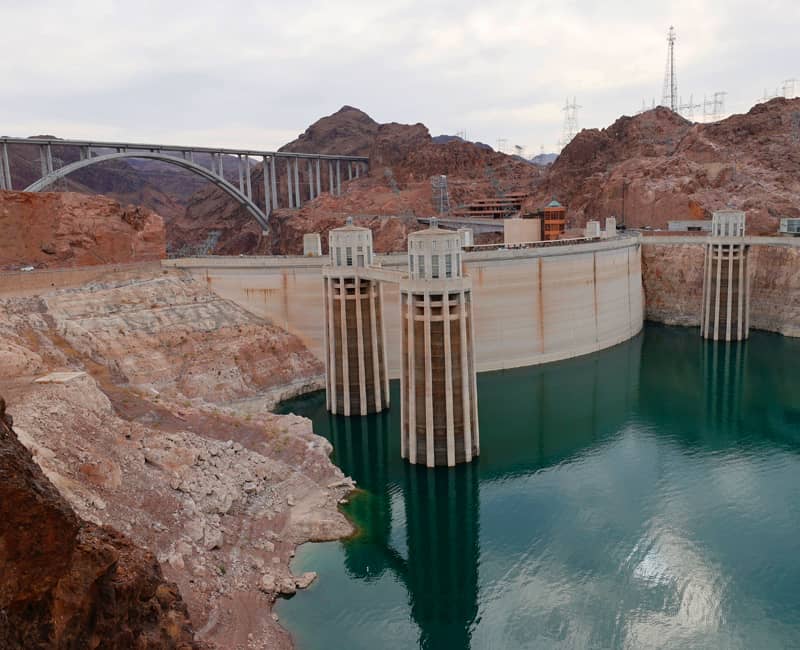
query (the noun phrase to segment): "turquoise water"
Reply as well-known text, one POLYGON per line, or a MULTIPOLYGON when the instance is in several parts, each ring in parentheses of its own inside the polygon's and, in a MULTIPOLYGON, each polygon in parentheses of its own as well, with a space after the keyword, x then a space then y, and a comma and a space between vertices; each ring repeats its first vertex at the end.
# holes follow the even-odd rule
MULTIPOLYGON (((335 462, 364 489, 345 509, 361 531, 353 540, 301 546, 293 570, 315 570, 321 575, 310 589, 279 605, 277 611, 300 650, 425 648, 430 649, 583 648, 800 648, 800 341, 757 332, 743 345, 701 342, 697 330, 648 325, 641 336, 605 352, 548 365, 478 375, 481 452, 478 462, 451 470, 413 467, 400 460, 398 410, 363 418, 333 417, 326 413, 323 392, 286 403, 282 408, 313 418, 315 431, 333 441, 335 462)), ((394 382, 392 398, 399 405, 399 385, 394 382)))

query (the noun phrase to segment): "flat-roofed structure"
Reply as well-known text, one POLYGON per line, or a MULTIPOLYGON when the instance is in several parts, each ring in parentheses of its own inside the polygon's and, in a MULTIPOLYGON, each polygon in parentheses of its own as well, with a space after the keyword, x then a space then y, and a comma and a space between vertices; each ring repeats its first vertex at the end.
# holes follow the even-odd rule
POLYGON ((503 220, 504 230, 504 245, 511 245, 541 241, 541 220, 534 218, 529 218, 516 217, 503 220))
POLYGON ((667 222, 667 230, 673 232, 711 232, 712 226, 712 220, 698 220, 671 220, 667 222))

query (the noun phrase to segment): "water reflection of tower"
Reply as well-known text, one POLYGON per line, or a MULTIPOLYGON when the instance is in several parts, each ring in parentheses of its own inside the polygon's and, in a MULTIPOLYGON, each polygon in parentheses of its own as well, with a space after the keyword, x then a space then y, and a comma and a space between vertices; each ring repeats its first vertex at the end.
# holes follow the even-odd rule
POLYGON ((479 539, 479 508, 478 465, 463 464, 451 469, 404 465, 405 491, 396 490, 389 472, 391 454, 389 447, 391 413, 384 412, 360 418, 349 418, 331 415, 329 422, 337 463, 345 473, 354 477, 364 492, 352 500, 348 513, 361 525, 358 535, 343 542, 347 572, 353 577, 370 581, 390 572, 406 587, 413 618, 420 630, 420 648, 469 647, 471 628, 477 614, 479 539), (406 521, 406 548, 404 554, 392 545, 392 498, 402 494, 406 521))
POLYGON ((431 650, 448 647, 466 648, 470 646, 471 627, 477 615, 479 548, 479 506, 478 467, 474 463, 460 465, 456 468, 431 470, 411 465, 406 466, 407 489, 405 495, 405 508, 407 528, 408 562, 406 584, 410 599, 412 615, 420 628, 420 647, 431 650))
POLYGON ((330 416, 330 431, 336 455, 336 462, 346 474, 355 478, 358 485, 365 492, 354 499, 349 507, 350 516, 361 524, 361 529, 355 537, 344 544, 347 571, 353 576, 368 580, 379 577, 388 568, 404 570, 402 560, 396 552, 390 549, 390 539, 392 524, 388 444, 390 413, 384 412, 365 417, 353 418, 330 416))
POLYGON ((740 432, 742 427, 742 409, 744 396, 748 345, 743 341, 737 342, 708 342, 703 345, 702 359, 703 382, 705 389, 705 405, 704 412, 706 429, 730 434, 740 432))

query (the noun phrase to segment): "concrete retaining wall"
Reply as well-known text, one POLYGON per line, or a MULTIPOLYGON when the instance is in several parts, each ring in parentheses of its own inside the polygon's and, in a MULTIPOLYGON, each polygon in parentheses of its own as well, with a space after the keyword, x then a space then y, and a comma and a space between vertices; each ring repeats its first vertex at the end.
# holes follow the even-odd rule
MULTIPOLYGON (((465 272, 472 278, 477 370, 484 371, 538 364, 590 353, 625 341, 639 332, 643 326, 644 308, 641 275, 641 247, 638 237, 621 237, 610 240, 538 249, 468 253, 464 254, 465 272)), ((164 265, 184 268, 205 279, 210 289, 299 336, 314 353, 323 358, 323 308, 321 268, 326 259, 293 257, 273 258, 202 258, 166 261, 164 265)), ((398 284, 385 284, 384 295, 389 376, 400 376, 400 329, 398 284)), ((399 270, 406 267, 406 254, 378 256, 383 267, 399 270)))

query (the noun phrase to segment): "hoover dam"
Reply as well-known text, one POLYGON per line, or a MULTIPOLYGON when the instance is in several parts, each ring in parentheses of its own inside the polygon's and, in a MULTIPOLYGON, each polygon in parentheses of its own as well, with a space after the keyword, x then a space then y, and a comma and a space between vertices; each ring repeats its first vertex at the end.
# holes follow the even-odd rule
MULTIPOLYGON (((463 253, 464 273, 472 279, 476 364, 479 372, 539 364, 582 355, 612 346, 635 336, 642 328, 644 317, 640 237, 623 235, 609 240, 517 250, 499 250, 463 253)), ((322 275, 323 257, 225 257, 167 260, 165 266, 182 268, 205 280, 211 290, 295 334, 322 360, 324 337, 322 275)), ((398 284, 385 283, 384 306, 389 377, 400 377, 400 319, 388 317, 400 313, 398 284)), ((377 261, 386 270, 406 270, 406 254, 376 255, 377 261)))

